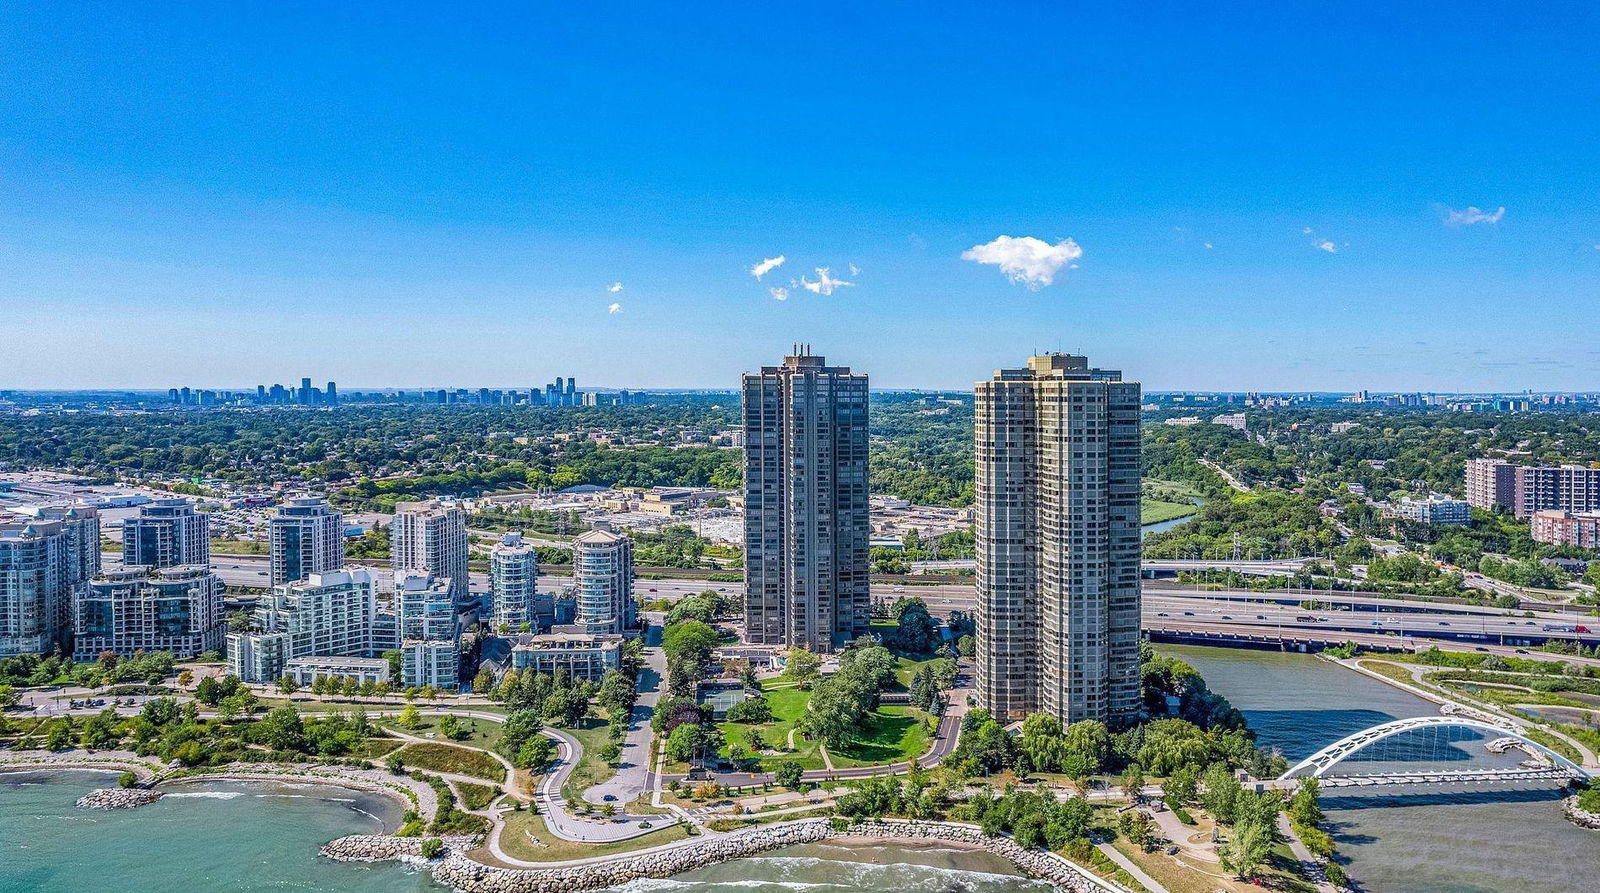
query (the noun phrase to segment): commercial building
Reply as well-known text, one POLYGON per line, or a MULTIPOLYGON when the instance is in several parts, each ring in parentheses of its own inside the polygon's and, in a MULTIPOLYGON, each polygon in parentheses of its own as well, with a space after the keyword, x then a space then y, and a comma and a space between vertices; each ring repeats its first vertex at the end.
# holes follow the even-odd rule
POLYGON ((494 629, 509 632, 537 631, 536 601, 538 578, 537 554, 533 545, 523 542, 520 533, 507 533, 492 550, 490 556, 490 581, 494 629))
POLYGON ((1122 723, 1140 711, 1140 384, 1122 380, 1120 372, 1089 367, 1086 357, 1052 354, 1029 358, 1026 368, 997 370, 992 379, 976 384, 975 465, 978 642, 976 675, 978 702, 1005 723, 1046 711, 1067 723, 1088 719, 1122 723))
POLYGON ((1395 507, 1396 514, 1407 520, 1434 525, 1448 525, 1463 526, 1470 525, 1472 520, 1470 504, 1466 501, 1446 497, 1439 494, 1431 494, 1425 499, 1417 499, 1410 497, 1402 497, 1395 507))
POLYGON ((66 527, 61 521, 28 521, 0 524, 0 658, 26 654, 42 654, 64 644, 70 625, 71 597, 74 585, 68 569, 69 539, 66 527))
POLYGON ((843 366, 831 366, 799 345, 782 363, 742 377, 745 460, 746 633, 748 642, 830 651, 868 631, 870 518, 868 504, 868 377, 843 366))
POLYGON ((453 598, 463 603, 469 598, 469 543, 466 527, 467 512, 459 503, 436 500, 397 503, 391 527, 392 566, 398 571, 402 569, 424 572, 448 581, 453 598))
POLYGON ((183 565, 160 568, 132 567, 106 574, 89 581, 74 597, 74 654, 81 660, 109 651, 128 658, 136 652, 169 651, 180 659, 188 659, 208 651, 220 651, 224 642, 225 624, 222 582, 207 566, 183 565))
POLYGON ((1561 510, 1541 510, 1531 516, 1531 537, 1536 542, 1600 550, 1600 512, 1577 513, 1561 510))
POLYGON ((570 673, 574 678, 598 682, 607 670, 620 668, 623 636, 618 635, 597 635, 573 633, 517 636, 511 650, 511 666, 520 671, 531 670, 538 673, 553 674, 559 671, 570 673))
POLYGON ((1501 459, 1480 459, 1467 460, 1465 470, 1467 500, 1472 507, 1488 510, 1510 510, 1518 518, 1528 518, 1538 511, 1553 510, 1576 512, 1600 511, 1600 469, 1577 465, 1547 466, 1528 466, 1514 465, 1501 459))
POLYGON ((209 564, 209 520, 206 514, 197 512, 193 504, 183 499, 161 499, 142 505, 137 516, 126 519, 123 524, 123 567, 141 566, 158 568, 177 566, 203 566, 209 564))
POLYGON ((421 571, 397 571, 395 579, 395 591, 403 669, 401 682, 406 686, 432 686, 452 691, 457 689, 459 682, 459 651, 460 623, 450 581, 421 571))
POLYGON ((633 543, 628 537, 600 530, 591 530, 577 537, 574 542, 574 586, 577 604, 575 624, 590 634, 617 634, 636 627, 636 607, 633 596, 633 543))
POLYGON ((275 586, 307 578, 311 575, 338 570, 344 566, 343 516, 320 497, 297 497, 289 500, 279 506, 269 521, 270 557, 270 583, 275 586))

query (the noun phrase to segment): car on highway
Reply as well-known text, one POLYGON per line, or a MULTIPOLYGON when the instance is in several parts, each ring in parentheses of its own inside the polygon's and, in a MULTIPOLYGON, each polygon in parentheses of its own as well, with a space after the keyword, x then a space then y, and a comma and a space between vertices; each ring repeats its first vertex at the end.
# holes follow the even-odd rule
POLYGON ((1166 612, 1158 612, 1157 616, 1160 617, 1167 617, 1170 615, 1166 612))
POLYGON ((1258 614, 1254 616, 1256 620, 1267 620, 1266 615, 1258 614))
POLYGON ((1441 626, 1450 626, 1450 623, 1446 621, 1438 621, 1438 625, 1441 626))
POLYGON ((1194 612, 1190 611, 1184 611, 1182 616, 1194 616, 1194 612))
POLYGON ((1233 618, 1229 615, 1221 615, 1221 619, 1224 620, 1232 620, 1233 618))

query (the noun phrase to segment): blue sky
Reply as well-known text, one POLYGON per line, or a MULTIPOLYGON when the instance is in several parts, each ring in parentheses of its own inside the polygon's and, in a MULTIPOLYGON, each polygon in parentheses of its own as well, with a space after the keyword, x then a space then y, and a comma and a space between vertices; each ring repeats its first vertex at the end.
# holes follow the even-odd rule
POLYGON ((1155 389, 1600 389, 1593 315, 1600 298, 1600 111, 1594 63, 1600 11, 1575 3, 1523 13, 1507 3, 1222 5, 910 4, 443 5, 335 4, 79 4, 12 0, 0 13, 0 387, 223 386, 330 377, 345 386, 531 385, 562 374, 605 386, 726 386, 797 341, 872 375, 874 386, 962 387, 1039 349, 1081 350, 1155 389), (999 264, 1026 250, 1035 258, 1010 279, 999 264), (786 262, 756 281, 751 266, 781 255, 786 262), (812 292, 822 267, 845 286, 812 292))

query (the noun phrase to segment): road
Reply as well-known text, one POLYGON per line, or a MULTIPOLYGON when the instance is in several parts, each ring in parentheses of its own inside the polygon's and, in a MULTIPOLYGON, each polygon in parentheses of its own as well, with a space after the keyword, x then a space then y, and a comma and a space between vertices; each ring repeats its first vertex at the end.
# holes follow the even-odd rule
POLYGON ((591 787, 581 793, 582 799, 593 804, 615 803, 621 806, 654 789, 654 771, 651 764, 651 745, 654 735, 651 724, 657 703, 662 694, 666 670, 666 660, 660 645, 664 614, 646 613, 650 624, 644 655, 644 664, 638 675, 638 697, 630 717, 630 727, 623 742, 616 775, 604 782, 591 787))

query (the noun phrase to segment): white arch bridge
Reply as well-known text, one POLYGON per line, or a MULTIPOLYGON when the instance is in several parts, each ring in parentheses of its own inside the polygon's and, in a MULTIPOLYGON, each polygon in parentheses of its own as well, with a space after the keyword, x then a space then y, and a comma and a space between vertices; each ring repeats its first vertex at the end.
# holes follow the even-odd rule
POLYGON ((1295 765, 1276 780, 1280 783, 1291 782, 1299 777, 1310 776, 1324 780, 1325 786, 1359 786, 1385 784, 1421 784, 1486 783, 1575 778, 1590 779, 1590 772, 1553 750, 1528 737, 1524 730, 1509 723, 1496 723, 1458 714, 1407 718, 1380 724, 1348 736, 1325 747, 1295 765), (1535 768, 1465 769, 1432 770, 1352 775, 1333 775, 1328 771, 1358 752, 1396 735, 1428 729, 1469 729, 1514 741, 1548 760, 1550 766, 1535 768))

